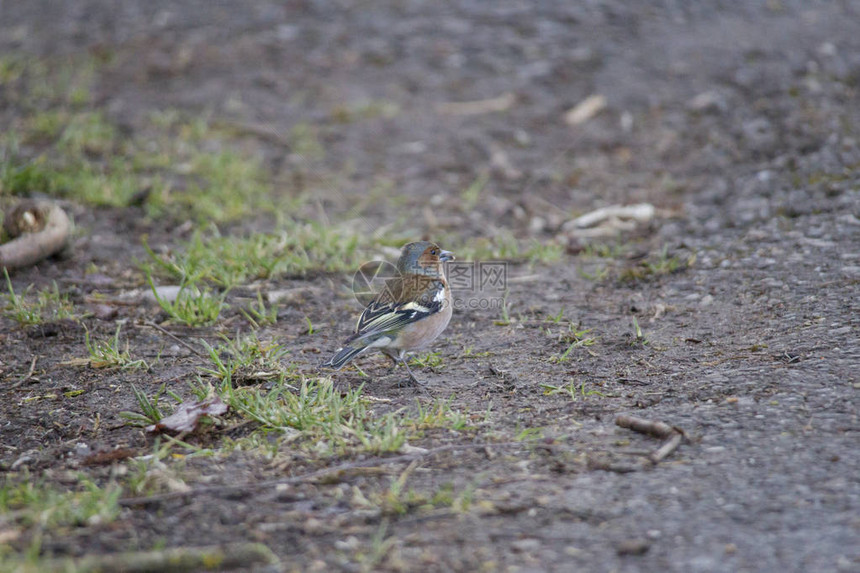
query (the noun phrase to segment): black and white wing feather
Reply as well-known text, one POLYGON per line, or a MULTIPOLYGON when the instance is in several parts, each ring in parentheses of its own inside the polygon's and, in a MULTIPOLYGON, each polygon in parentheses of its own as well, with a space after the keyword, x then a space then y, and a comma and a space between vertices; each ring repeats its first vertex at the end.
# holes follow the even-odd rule
POLYGON ((387 281, 385 288, 364 310, 357 323, 355 332, 346 342, 361 340, 373 341, 377 336, 395 332, 408 325, 428 317, 442 310, 445 298, 444 284, 440 280, 429 277, 401 277, 387 281))

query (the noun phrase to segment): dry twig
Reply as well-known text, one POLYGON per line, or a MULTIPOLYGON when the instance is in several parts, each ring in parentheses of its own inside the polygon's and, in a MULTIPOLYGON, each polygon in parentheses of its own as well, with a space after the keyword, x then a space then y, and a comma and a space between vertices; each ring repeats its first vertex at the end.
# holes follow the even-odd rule
POLYGON ((11 390, 17 388, 21 386, 29 380, 30 380, 33 375, 38 357, 39 356, 34 356, 31 363, 28 373, 14 383, 5 388, 7 390, 11 390))
POLYGON ((102 555, 91 555, 76 559, 60 559, 40 560, 37 566, 22 563, 19 567, 11 570, 26 572, 62 572, 71 570, 80 571, 122 571, 128 573, 141 573, 160 572, 173 573, 204 570, 211 571, 222 571, 240 568, 244 569, 256 564, 275 564, 280 561, 267 546, 260 543, 243 543, 234 545, 199 547, 180 547, 153 551, 131 552, 102 555))
POLYGON ((663 460, 673 453, 679 446, 682 442, 685 435, 682 429, 657 421, 653 421, 626 415, 619 415, 615 421, 617 426, 659 438, 665 440, 661 447, 649 455, 648 458, 652 464, 656 464, 663 460))

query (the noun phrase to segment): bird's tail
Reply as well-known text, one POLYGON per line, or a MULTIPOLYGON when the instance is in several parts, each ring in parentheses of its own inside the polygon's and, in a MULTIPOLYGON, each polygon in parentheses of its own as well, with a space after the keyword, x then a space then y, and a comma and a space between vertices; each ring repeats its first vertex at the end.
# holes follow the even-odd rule
POLYGON ((333 357, 326 362, 320 364, 320 367, 329 367, 338 370, 341 368, 352 359, 367 349, 366 347, 361 347, 355 348, 347 346, 338 351, 333 357))

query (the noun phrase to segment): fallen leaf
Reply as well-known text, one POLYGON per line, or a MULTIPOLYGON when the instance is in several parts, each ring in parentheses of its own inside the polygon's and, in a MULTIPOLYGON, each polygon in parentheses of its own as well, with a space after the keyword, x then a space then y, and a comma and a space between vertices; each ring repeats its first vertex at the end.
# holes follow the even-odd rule
POLYGON ((216 396, 203 401, 184 402, 179 405, 174 413, 162 419, 157 423, 146 428, 147 432, 160 432, 167 431, 179 433, 193 431, 202 416, 218 416, 227 412, 229 406, 216 396))

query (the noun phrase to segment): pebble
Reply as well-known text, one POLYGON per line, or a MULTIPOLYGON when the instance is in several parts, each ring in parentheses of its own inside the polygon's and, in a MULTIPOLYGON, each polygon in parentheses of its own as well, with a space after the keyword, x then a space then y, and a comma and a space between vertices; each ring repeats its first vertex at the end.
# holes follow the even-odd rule
POLYGON ((511 543, 511 547, 514 551, 521 552, 525 552, 534 551, 541 548, 541 540, 534 538, 525 538, 527 539, 516 540, 511 543))
POLYGON ((616 548, 618 555, 643 555, 649 550, 651 545, 649 541, 642 539, 628 539, 619 543, 616 548))

